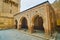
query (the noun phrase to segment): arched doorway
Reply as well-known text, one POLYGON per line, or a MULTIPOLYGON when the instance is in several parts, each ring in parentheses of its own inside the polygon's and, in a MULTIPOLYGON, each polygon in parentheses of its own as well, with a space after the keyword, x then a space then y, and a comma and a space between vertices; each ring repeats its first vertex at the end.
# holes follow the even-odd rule
POLYGON ((34 17, 34 22, 33 20, 34 26, 34 32, 43 32, 44 33, 43 21, 43 18, 42 17, 38 17, 40 16, 38 15, 34 17))
POLYGON ((24 16, 21 20, 21 29, 25 30, 25 32, 28 28, 27 24, 27 20, 24 16))
POLYGON ((15 29, 17 29, 17 26, 18 22, 19 21, 15 20, 15 29))

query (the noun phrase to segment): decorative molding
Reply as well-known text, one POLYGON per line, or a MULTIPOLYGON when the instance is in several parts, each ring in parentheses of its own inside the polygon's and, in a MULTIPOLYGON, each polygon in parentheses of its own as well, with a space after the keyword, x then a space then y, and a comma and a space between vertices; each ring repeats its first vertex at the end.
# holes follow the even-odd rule
POLYGON ((14 19, 14 17, 10 17, 4 16, 0 16, 0 18, 7 18, 14 19))

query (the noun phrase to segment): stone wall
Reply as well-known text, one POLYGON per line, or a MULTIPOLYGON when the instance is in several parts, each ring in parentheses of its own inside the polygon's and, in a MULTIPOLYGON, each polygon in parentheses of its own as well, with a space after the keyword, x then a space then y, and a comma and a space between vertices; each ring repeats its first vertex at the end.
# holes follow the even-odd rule
POLYGON ((56 0, 52 5, 53 9, 54 7, 56 19, 57 26, 59 26, 60 28, 60 0, 56 0))
POLYGON ((0 0, 0 29, 4 29, 15 28, 15 24, 14 17, 13 15, 18 13, 20 10, 20 0, 0 0))
POLYGON ((15 28, 14 23, 14 18, 10 17, 1 17, 0 15, 0 29, 6 29, 11 28, 15 28))
POLYGON ((5 13, 8 13, 13 15, 19 12, 20 10, 20 0, 8 0, 7 2, 3 1, 5 2, 2 1, 3 6, 2 4, 3 8, 2 6, 3 10, 1 10, 5 13))

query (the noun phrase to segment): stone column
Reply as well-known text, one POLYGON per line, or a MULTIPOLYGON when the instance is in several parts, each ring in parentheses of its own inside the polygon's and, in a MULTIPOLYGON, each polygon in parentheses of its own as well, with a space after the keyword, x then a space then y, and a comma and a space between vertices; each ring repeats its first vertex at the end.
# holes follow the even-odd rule
POLYGON ((45 36, 48 37, 50 36, 49 29, 46 29, 45 27, 45 36))
POLYGON ((34 26, 31 22, 28 27, 29 31, 29 33, 33 33, 34 31, 34 26))
POLYGON ((51 35, 51 29, 52 25, 51 27, 51 22, 47 17, 44 21, 44 25, 45 33, 46 37, 50 37, 51 35))
POLYGON ((54 26, 52 25, 55 23, 51 23, 55 20, 52 21, 54 14, 52 12, 54 11, 52 10, 50 5, 46 5, 46 14, 44 15, 45 19, 44 17, 45 21, 44 20, 45 24, 44 22, 45 31, 46 35, 49 35, 46 37, 51 37, 52 33, 55 33, 53 32, 54 30, 54 26), (52 16, 52 14, 53 14, 53 15, 52 16), (52 29, 53 29, 53 30, 52 30, 52 29))
POLYGON ((21 25, 22 27, 21 23, 18 23, 17 28, 17 29, 21 29, 21 25))
POLYGON ((45 26, 46 28, 45 29, 45 33, 47 37, 51 37, 53 32, 54 32, 53 24, 52 24, 51 20, 48 19, 46 22, 45 26))

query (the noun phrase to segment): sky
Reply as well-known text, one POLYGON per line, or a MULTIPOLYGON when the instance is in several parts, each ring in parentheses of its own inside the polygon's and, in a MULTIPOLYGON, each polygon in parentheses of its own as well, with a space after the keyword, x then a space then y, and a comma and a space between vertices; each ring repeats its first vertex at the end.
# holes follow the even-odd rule
MULTIPOLYGON (((48 1, 46 0, 21 0, 21 6, 20 10, 21 12, 25 10, 34 6, 42 3, 43 2, 48 1)), ((47 0, 51 3, 52 3, 56 0, 47 0)))

